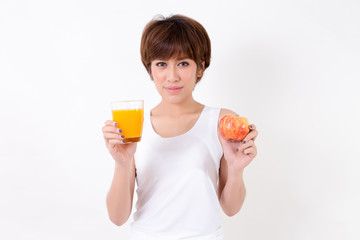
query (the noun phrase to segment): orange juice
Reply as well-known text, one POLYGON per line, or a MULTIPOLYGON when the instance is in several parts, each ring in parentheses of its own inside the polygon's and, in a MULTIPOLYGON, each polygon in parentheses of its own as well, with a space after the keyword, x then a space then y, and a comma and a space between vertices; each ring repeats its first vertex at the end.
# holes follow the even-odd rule
POLYGON ((117 122, 118 124, 117 128, 123 129, 121 135, 125 136, 124 140, 128 143, 133 142, 138 142, 141 140, 142 132, 143 125, 144 111, 143 109, 125 109, 121 110, 112 110, 113 121, 117 122))

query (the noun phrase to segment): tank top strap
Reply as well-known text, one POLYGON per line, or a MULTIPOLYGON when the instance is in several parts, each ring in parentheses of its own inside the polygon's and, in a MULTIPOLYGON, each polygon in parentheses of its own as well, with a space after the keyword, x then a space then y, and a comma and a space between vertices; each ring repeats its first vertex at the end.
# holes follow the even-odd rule
POLYGON ((192 132, 190 133, 200 136, 204 136, 203 141, 205 141, 208 146, 212 156, 215 159, 220 160, 216 162, 217 168, 221 167, 220 166, 220 161, 223 154, 222 146, 218 137, 218 129, 219 115, 222 108, 215 107, 205 106, 192 132))
POLYGON ((220 112, 220 110, 222 109, 213 107, 205 106, 198 120, 197 124, 201 126, 207 126, 205 127, 211 126, 209 127, 217 126, 220 112))

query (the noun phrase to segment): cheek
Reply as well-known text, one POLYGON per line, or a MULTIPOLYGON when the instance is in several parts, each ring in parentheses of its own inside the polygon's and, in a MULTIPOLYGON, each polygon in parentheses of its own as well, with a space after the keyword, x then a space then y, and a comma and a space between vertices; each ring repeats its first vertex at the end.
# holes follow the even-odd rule
POLYGON ((191 81, 197 78, 197 72, 192 69, 187 71, 182 72, 182 77, 184 80, 191 81))
POLYGON ((189 81, 189 82, 193 82, 195 85, 198 75, 196 71, 191 71, 193 72, 189 72, 187 78, 189 81))
POLYGON ((160 80, 164 77, 161 75, 163 75, 160 71, 154 70, 153 70, 151 74, 153 80, 155 81, 155 79, 160 80))
POLYGON ((159 93, 161 92, 163 88, 163 83, 162 85, 161 81, 159 81, 156 77, 154 78, 153 76, 153 82, 155 86, 155 87, 159 93))

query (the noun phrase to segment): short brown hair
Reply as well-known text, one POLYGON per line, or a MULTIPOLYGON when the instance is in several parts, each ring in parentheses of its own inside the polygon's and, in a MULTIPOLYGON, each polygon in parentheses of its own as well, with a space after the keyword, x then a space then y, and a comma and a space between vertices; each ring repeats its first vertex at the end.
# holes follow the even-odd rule
MULTIPOLYGON (((209 37, 204 27, 196 21, 188 17, 181 15, 173 15, 166 18, 162 16, 153 19, 145 26, 141 40, 141 60, 149 74, 151 75, 151 62, 155 59, 162 59, 166 60, 175 57, 186 57, 195 61, 199 69, 205 70, 210 65, 211 51, 211 45, 209 37)), ((200 81, 201 77, 199 77, 196 82, 200 81)))

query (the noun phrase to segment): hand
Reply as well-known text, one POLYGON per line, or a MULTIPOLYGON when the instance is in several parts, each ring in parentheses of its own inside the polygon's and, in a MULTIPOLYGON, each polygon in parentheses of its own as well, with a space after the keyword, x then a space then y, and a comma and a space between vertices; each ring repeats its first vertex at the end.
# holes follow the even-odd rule
POLYGON ((237 171, 241 171, 255 158, 257 154, 257 150, 256 146, 254 142, 258 134, 255 125, 250 124, 250 131, 242 142, 228 141, 220 135, 220 140, 222 144, 224 153, 224 157, 228 164, 230 170, 237 171))
POLYGON ((105 121, 105 125, 102 129, 105 141, 105 144, 109 151, 112 156, 116 162, 124 166, 128 166, 130 164, 131 160, 135 153, 136 149, 137 143, 125 143, 124 138, 125 136, 121 135, 122 130, 118 128, 116 128, 117 124, 116 122, 109 120, 105 121))

